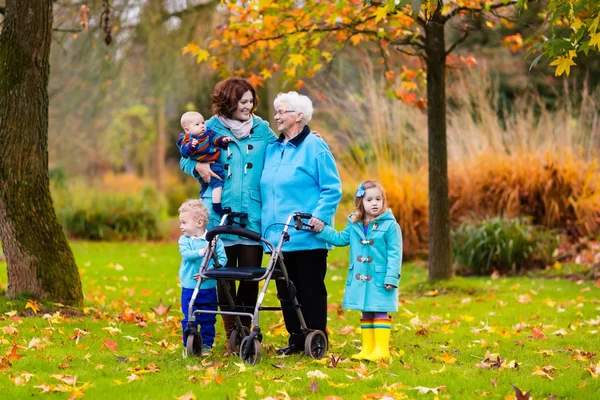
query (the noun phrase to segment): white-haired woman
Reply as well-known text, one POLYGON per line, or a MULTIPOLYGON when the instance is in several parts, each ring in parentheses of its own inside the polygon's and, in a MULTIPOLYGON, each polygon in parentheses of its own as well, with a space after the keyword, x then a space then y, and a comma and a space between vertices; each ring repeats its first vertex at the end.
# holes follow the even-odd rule
MULTIPOLYGON (((262 201, 261 224, 266 239, 273 243, 277 243, 281 234, 281 225, 292 212, 310 213, 313 217, 308 223, 318 231, 326 224, 331 224, 341 197, 341 182, 334 158, 327 144, 317 136, 310 134, 311 130, 308 125, 312 117, 313 109, 312 101, 306 96, 293 92, 279 94, 274 101, 275 113, 275 121, 280 135, 278 139, 268 145, 265 154, 265 163, 260 182, 260 188, 262 201)), ((282 250, 289 277, 296 287, 298 300, 307 326, 311 329, 320 330, 326 334, 327 314, 327 293, 324 281, 326 272, 326 261, 329 245, 319 239, 311 232, 290 230, 290 241, 285 243, 282 250)), ((290 335, 288 346, 277 351, 281 354, 301 353, 304 349, 305 338, 296 314, 289 300, 282 300, 283 314, 286 327, 290 335)), ((281 281, 277 281, 280 294, 286 292, 286 285, 281 281)))

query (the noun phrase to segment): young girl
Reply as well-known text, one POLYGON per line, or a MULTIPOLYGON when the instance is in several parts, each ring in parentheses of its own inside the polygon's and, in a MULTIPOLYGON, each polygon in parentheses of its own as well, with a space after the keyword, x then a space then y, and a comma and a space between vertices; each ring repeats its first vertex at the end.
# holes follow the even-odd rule
POLYGON ((371 360, 389 359, 389 344, 391 321, 387 313, 397 311, 398 307, 398 285, 401 273, 402 243, 401 230, 392 213, 388 207, 384 188, 377 181, 367 180, 360 184, 356 192, 355 201, 356 211, 349 216, 349 220, 343 232, 338 232, 329 226, 325 226, 317 236, 321 239, 336 246, 350 246, 350 263, 343 303, 343 308, 362 311, 361 327, 362 333, 362 351, 351 358, 371 360))

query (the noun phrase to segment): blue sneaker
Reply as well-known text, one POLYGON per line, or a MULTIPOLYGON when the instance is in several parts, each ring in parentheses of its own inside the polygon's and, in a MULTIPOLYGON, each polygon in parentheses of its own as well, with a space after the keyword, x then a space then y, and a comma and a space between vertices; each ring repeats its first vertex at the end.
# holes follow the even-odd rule
POLYGON ((207 345, 203 345, 202 350, 202 356, 206 356, 211 354, 212 352, 212 346, 207 345))

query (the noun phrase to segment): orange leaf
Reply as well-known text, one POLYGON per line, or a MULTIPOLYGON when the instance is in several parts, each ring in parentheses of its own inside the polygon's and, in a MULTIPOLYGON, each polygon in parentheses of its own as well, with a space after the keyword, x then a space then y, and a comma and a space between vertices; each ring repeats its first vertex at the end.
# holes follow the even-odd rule
POLYGON ((117 346, 117 341, 112 341, 108 338, 106 338, 105 342, 102 344, 107 348, 113 352, 116 352, 117 346))
POLYGON ((17 354, 18 345, 16 344, 14 344, 9 354, 8 355, 8 359, 11 360, 16 360, 21 358, 25 355, 19 354, 17 354))
POLYGON ((166 315, 170 309, 171 307, 171 305, 164 307, 162 302, 162 298, 161 298, 156 309, 151 307, 150 309, 157 315, 166 315))

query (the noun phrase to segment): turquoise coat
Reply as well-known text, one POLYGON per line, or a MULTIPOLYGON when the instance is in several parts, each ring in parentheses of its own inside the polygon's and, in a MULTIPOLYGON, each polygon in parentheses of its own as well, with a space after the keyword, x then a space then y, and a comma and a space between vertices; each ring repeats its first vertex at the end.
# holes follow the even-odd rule
MULTIPOLYGON (((199 273, 204 257, 199 255, 199 250, 206 248, 208 244, 204 235, 201 237, 190 237, 182 235, 179 240, 179 251, 182 257, 179 273, 180 281, 182 288, 194 289, 197 283, 194 279, 194 274, 199 273)), ((219 263, 223 266, 227 264, 227 258, 222 241, 218 239, 216 247, 217 256, 219 263)), ((200 289, 211 289, 216 287, 216 280, 209 279, 202 282, 200 289)), ((214 260, 209 261, 209 268, 214 268, 214 260)))
POLYGON ((374 219, 369 225, 365 236, 362 221, 352 222, 352 215, 349 216, 347 225, 342 232, 338 232, 330 226, 326 226, 321 233, 317 234, 318 238, 339 247, 350 245, 350 261, 343 302, 343 309, 359 310, 366 312, 390 312, 398 310, 398 287, 401 274, 402 250, 402 241, 401 230, 390 209, 374 219), (389 291, 384 288, 386 284, 393 285, 394 289, 389 291))
MULTIPOLYGON (((224 167, 226 176, 222 196, 222 207, 231 207, 232 211, 248 213, 248 219, 241 222, 246 223, 246 228, 261 233, 261 205, 260 180, 264 164, 265 148, 277 137, 270 128, 268 123, 253 114, 253 126, 250 136, 238 141, 233 134, 214 116, 207 121, 206 126, 216 132, 234 139, 234 141, 229 143, 228 149, 222 149, 219 161, 224 167)), ((221 219, 212 209, 212 191, 210 186, 203 195, 203 202, 210 212, 208 228, 219 225, 221 219)), ((196 161, 182 157, 180 161, 180 167, 186 173, 199 179, 199 175, 194 169, 196 161)), ((227 244, 240 239, 235 236, 223 235, 219 237, 227 244)), ((241 240, 241 243, 252 244, 256 243, 241 240)))
MULTIPOLYGON (((265 157, 265 166, 260 183, 261 194, 263 203, 261 220, 264 238, 276 245, 280 241, 283 225, 291 213, 298 212, 309 213, 327 224, 332 224, 333 218, 342 195, 340 178, 333 155, 324 140, 310 133, 310 128, 306 125, 303 130, 296 138, 284 143, 282 137, 268 145, 265 157)), ((292 228, 288 230, 291 239, 283 245, 283 252, 331 248, 325 242, 317 239, 314 233, 303 230, 297 231, 292 228)))

